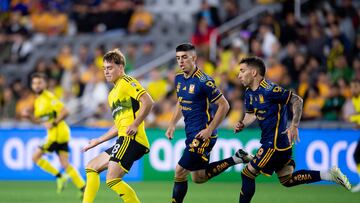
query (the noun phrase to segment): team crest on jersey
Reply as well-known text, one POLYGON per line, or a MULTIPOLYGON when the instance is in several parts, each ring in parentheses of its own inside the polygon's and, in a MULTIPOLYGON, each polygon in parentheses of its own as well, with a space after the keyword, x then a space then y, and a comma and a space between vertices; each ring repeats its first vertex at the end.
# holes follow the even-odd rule
POLYGON ((190 94, 194 94, 195 86, 194 84, 190 84, 189 88, 189 92, 190 94))
POLYGON ((181 84, 179 81, 176 87, 176 92, 179 92, 181 84))
POLYGON ((262 94, 259 94, 259 102, 260 104, 264 103, 264 98, 262 94))

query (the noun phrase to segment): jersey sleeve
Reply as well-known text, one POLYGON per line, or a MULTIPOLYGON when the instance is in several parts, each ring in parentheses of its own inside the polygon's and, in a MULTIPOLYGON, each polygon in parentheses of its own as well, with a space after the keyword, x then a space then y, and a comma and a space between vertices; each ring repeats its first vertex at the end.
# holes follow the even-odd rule
POLYGON ((217 100, 222 96, 222 94, 218 88, 216 86, 214 80, 210 79, 212 80, 207 80, 207 81, 203 83, 203 90, 204 90, 206 94, 208 99, 209 99, 210 103, 214 103, 217 100))
POLYGON ((53 97, 50 97, 50 104, 53 109, 57 112, 59 112, 64 108, 64 104, 57 98, 55 96, 51 96, 53 97))
POLYGON ((270 90, 269 90, 268 94, 268 98, 272 101, 276 103, 283 104, 287 104, 289 102, 292 95, 292 92, 277 85, 273 85, 275 86, 270 90))
POLYGON ((127 82, 125 82, 126 85, 124 89, 127 94, 136 100, 140 100, 139 99, 146 91, 137 80, 133 79, 131 81, 127 82))
POLYGON ((245 99, 244 104, 245 102, 245 107, 246 113, 252 113, 250 114, 254 113, 254 109, 252 103, 252 98, 249 94, 245 93, 245 99))

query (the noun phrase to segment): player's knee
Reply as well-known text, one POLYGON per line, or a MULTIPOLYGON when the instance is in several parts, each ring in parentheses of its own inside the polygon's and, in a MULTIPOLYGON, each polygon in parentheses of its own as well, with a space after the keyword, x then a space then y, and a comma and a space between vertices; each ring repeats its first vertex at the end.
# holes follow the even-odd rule
POLYGON ((201 184, 207 182, 208 178, 206 177, 194 176, 196 177, 192 177, 192 181, 197 184, 201 184))
POLYGON ((35 152, 32 156, 32 160, 35 164, 36 163, 40 160, 41 157, 41 153, 35 152))
POLYGON ((293 181, 291 180, 292 176, 293 175, 286 175, 288 176, 279 177, 279 180, 281 184, 285 187, 292 187, 293 185, 293 181))

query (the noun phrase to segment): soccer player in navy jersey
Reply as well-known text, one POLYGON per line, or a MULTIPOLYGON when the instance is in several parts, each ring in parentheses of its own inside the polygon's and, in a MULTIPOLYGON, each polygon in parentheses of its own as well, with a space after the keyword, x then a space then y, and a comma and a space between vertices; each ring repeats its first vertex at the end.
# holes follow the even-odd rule
POLYGON ((244 203, 250 202, 255 192, 255 178, 261 173, 270 176, 276 171, 280 183, 286 187, 290 187, 302 184, 317 182, 323 180, 331 181, 341 185, 350 191, 351 186, 346 176, 342 174, 339 168, 334 167, 327 171, 299 170, 294 172, 295 167, 295 163, 292 157, 292 145, 295 141, 299 141, 298 132, 299 123, 301 118, 303 101, 301 97, 269 81, 264 78, 266 69, 263 60, 257 57, 249 57, 241 60, 239 64, 240 71, 238 77, 242 84, 246 87, 245 96, 245 103, 246 113, 244 119, 238 122, 234 127, 234 131, 238 132, 255 121, 257 119, 262 132, 260 142, 262 145, 258 150, 255 157, 243 170, 241 175, 242 179, 242 185, 239 202, 244 203), (287 129, 287 105, 291 105, 293 113, 293 117, 290 125, 287 129))
POLYGON ((190 172, 194 183, 203 183, 207 181, 211 178, 221 173, 231 166, 240 163, 248 163, 253 157, 241 149, 236 152, 234 156, 215 162, 209 163, 210 153, 217 139, 217 128, 225 116, 229 109, 229 104, 225 98, 216 86, 214 80, 199 69, 196 65, 196 53, 195 48, 192 44, 187 43, 176 46, 176 59, 182 73, 176 74, 175 83, 178 101, 169 126, 166 132, 166 136, 172 140, 176 124, 182 116, 184 116, 186 137, 184 152, 177 165, 175 171, 175 181, 173 189, 172 202, 181 203, 187 192, 187 178, 190 172), (217 105, 217 109, 215 115, 211 115, 211 104, 217 105))

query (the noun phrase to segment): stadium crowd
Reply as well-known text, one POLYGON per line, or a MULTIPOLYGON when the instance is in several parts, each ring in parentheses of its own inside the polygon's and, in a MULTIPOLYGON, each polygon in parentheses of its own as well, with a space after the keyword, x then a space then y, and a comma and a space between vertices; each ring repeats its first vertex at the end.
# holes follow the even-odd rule
MULTIPOLYGON (((266 62, 268 79, 294 91, 304 99, 303 120, 316 120, 347 121, 348 117, 355 112, 351 100, 350 82, 355 79, 360 80, 360 5, 350 0, 336 1, 310 1, 302 11, 300 20, 294 15, 292 1, 282 1, 283 9, 277 13, 266 13, 254 24, 241 25, 229 46, 220 46, 217 51, 217 61, 211 61, 208 56, 210 35, 217 27, 241 14, 241 1, 233 0, 224 0, 216 7, 203 0, 200 10, 194 16, 195 28, 190 40, 197 48, 199 53, 198 67, 215 79, 217 85, 229 101, 231 109, 223 125, 225 127, 232 127, 242 116, 243 103, 242 96, 244 90, 237 79, 237 64, 242 57, 252 55, 262 57, 266 62)), ((88 1, 77 0, 72 6, 66 1, 30 1, 38 3, 29 5, 27 0, 11 1, 6 11, 0 14, 0 63, 24 63, 34 50, 34 44, 39 43, 41 35, 54 36, 74 33, 91 32, 102 32, 113 29, 125 29, 129 35, 136 33, 144 36, 150 29, 155 20, 151 13, 146 10, 142 1, 118 1, 108 0, 88 1), (113 18, 122 19, 121 21, 112 21, 113 18)), ((111 115, 106 103, 109 85, 105 83, 102 70, 102 57, 107 50, 102 45, 92 51, 85 43, 75 54, 69 45, 64 45, 56 57, 50 60, 42 59, 38 61, 32 72, 45 72, 49 77, 49 87, 66 105, 72 113, 87 112, 81 123, 91 126, 111 126, 111 115)), ((165 68, 154 69, 139 79, 157 103, 146 125, 157 127, 166 127, 176 102, 173 80, 178 69, 172 65, 165 68)), ((31 108, 34 97, 24 81, 19 80, 7 81, 6 75, 0 75, 0 120, 20 120, 19 116, 22 109, 31 108)), ((136 52, 140 51, 151 55, 154 42, 150 41, 142 45, 131 44, 126 47, 118 47, 126 53, 127 62, 126 73, 137 68, 136 52)), ((257 1, 263 4, 273 1, 257 1)))

